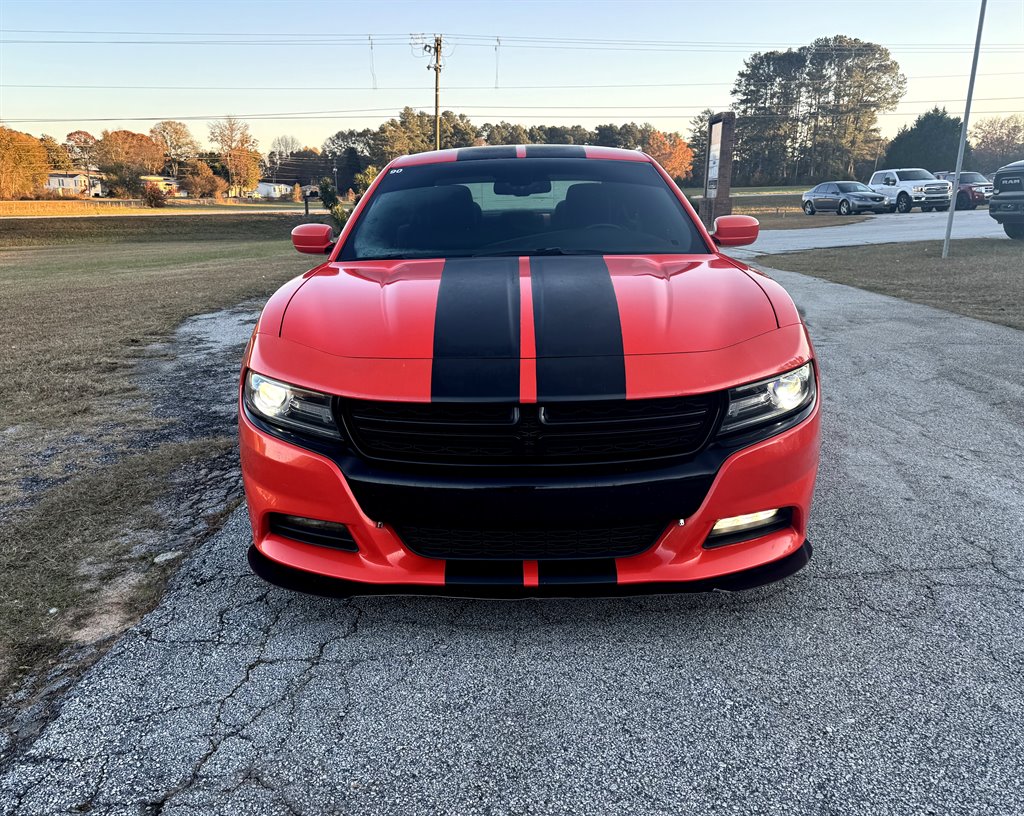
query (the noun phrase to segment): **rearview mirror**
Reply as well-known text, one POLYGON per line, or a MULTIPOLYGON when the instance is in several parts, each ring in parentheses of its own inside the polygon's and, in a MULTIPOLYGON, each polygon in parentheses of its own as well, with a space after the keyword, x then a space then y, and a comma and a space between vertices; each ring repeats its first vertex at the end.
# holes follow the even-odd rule
POLYGON ((759 223, 756 218, 744 215, 727 215, 715 219, 712 237, 719 246, 740 246, 752 244, 756 241, 759 233, 759 223))
POLYGON ((294 248, 301 253, 312 254, 327 254, 334 248, 333 233, 331 226, 324 224, 302 224, 294 228, 291 233, 291 237, 294 248))

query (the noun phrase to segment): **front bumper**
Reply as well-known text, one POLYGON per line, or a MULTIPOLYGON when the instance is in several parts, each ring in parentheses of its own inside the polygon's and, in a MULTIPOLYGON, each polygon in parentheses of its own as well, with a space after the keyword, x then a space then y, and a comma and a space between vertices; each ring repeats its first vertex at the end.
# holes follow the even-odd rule
POLYGON ((989 201, 989 215, 999 223, 1019 224, 1024 223, 1024 197, 1018 197, 1014 199, 993 197, 989 201))
POLYGON ((744 588, 779 579, 801 568, 811 554, 805 533, 819 458, 820 402, 798 426, 721 458, 709 474, 707 457, 696 457, 688 473, 644 475, 577 475, 566 481, 540 479, 530 490, 520 485, 492 485, 490 490, 423 482, 427 500, 416 501, 416 485, 388 484, 397 490, 375 496, 365 491, 366 474, 347 461, 291 444, 259 428, 243 411, 240 420, 242 470, 255 541, 249 558, 256 573, 281 586, 332 595, 408 593, 511 597, 534 595, 601 595, 744 588), (649 549, 629 557, 570 561, 450 561, 420 556, 404 545, 393 524, 394 516, 405 521, 429 514, 437 503, 440 515, 451 527, 479 525, 485 519, 498 528, 504 520, 521 521, 524 513, 547 519, 560 508, 590 522, 595 515, 607 523, 626 521, 637 514, 665 520, 665 529, 649 549), (346 524, 359 552, 347 552, 300 542, 271 533, 269 518, 272 512, 346 524), (704 548, 704 542, 717 519, 778 507, 791 509, 790 524, 760 537, 713 549, 704 548), (665 492, 666 484, 679 488, 678 504, 665 492), (370 495, 373 515, 355 497, 370 495), (392 496, 391 507, 380 496, 392 496))

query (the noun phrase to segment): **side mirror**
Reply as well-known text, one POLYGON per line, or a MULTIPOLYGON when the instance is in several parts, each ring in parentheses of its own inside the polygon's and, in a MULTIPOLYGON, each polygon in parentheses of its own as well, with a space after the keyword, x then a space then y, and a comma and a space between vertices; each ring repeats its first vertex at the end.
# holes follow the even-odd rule
POLYGON ((729 215, 716 218, 714 224, 715 229, 712 236, 717 244, 723 246, 740 246, 752 244, 756 241, 759 233, 759 223, 756 218, 744 215, 729 215))
POLYGON ((895 179, 891 178, 886 178, 883 183, 887 186, 895 186, 896 182, 895 179))
POLYGON ((334 246, 332 226, 324 224, 302 224, 294 228, 291 233, 291 237, 294 248, 301 253, 312 254, 325 254, 330 252, 334 246))

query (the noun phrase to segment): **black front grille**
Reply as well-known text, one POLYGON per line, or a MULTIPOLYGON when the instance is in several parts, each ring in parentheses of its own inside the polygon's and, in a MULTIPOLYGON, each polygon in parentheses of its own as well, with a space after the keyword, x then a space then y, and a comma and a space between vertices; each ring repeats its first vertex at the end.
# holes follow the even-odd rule
POLYGON ((720 394, 705 395, 644 400, 619 400, 521 405, 501 404, 405 403, 341 400, 341 411, 348 435, 361 454, 369 458, 409 463, 491 465, 564 464, 594 464, 686 458, 704 447, 717 421, 722 402, 720 394))
POLYGON ((396 531, 406 546, 414 552, 424 557, 441 559, 506 560, 526 560, 615 558, 636 555, 652 546, 667 526, 665 522, 620 527, 589 529, 557 530, 473 530, 400 526, 396 531))

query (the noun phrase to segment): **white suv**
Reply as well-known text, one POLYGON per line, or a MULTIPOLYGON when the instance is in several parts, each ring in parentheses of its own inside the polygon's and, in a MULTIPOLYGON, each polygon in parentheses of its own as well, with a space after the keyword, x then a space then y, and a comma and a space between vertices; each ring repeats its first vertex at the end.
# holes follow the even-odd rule
POLYGON ((906 213, 919 206, 924 213, 934 210, 944 211, 949 209, 952 195, 952 186, 950 182, 938 179, 929 171, 919 168, 906 168, 878 171, 874 173, 868 185, 872 190, 885 196, 891 212, 906 213))

